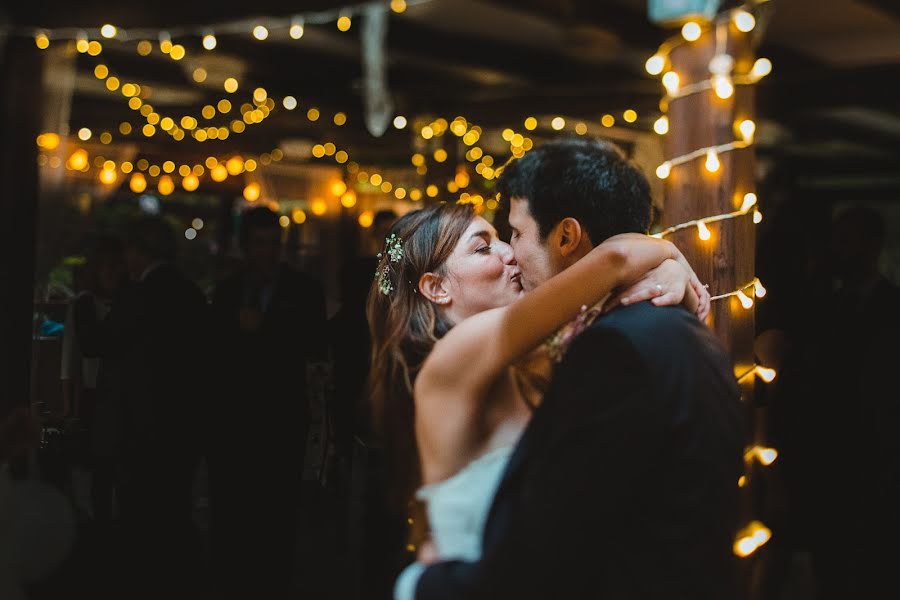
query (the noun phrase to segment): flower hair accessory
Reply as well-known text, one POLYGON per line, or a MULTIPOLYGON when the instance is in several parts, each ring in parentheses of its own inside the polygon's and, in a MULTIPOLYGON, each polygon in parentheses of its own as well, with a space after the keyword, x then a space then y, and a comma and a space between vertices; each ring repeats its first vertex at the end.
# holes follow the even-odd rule
POLYGON ((401 261, 404 255, 402 244, 402 239, 394 234, 392 234, 385 239, 385 252, 378 253, 377 257, 380 261, 387 253, 388 259, 380 269, 376 271, 375 276, 378 281, 379 291, 385 295, 389 295, 394 289, 393 285, 390 278, 390 263, 396 263, 401 261))

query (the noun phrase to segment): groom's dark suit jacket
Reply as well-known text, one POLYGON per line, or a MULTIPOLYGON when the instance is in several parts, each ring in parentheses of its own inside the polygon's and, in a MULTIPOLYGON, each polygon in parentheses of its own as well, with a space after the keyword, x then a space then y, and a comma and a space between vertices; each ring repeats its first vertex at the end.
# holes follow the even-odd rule
POLYGON ((553 383, 516 448, 494 501, 485 530, 483 558, 477 563, 445 562, 430 566, 419 580, 415 597, 420 600, 479 599, 641 599, 730 600, 736 597, 736 560, 732 549, 739 513, 738 480, 743 470, 745 427, 739 392, 728 353, 706 326, 681 307, 657 308, 646 302, 618 309, 599 318, 575 340, 554 374, 553 383))

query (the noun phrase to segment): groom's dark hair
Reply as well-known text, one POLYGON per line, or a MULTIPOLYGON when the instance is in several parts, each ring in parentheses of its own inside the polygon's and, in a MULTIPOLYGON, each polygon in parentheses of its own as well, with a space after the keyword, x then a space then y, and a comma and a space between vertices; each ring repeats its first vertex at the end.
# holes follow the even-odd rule
POLYGON ((527 200, 531 214, 537 223, 541 239, 545 238, 553 228, 566 217, 576 218, 587 231, 594 246, 614 235, 622 233, 648 233, 651 216, 651 197, 649 183, 641 171, 618 146, 608 141, 585 138, 563 138, 544 143, 518 159, 513 159, 505 165, 499 178, 497 188, 502 202, 508 204, 513 197, 527 200))

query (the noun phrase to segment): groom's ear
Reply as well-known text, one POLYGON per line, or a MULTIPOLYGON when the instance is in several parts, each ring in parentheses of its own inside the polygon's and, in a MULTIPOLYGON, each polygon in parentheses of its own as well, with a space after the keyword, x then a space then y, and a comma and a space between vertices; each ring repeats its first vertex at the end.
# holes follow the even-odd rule
POLYGON ((420 277, 418 290, 425 298, 434 303, 440 305, 447 305, 450 301, 450 296, 447 287, 443 278, 436 274, 431 272, 427 272, 420 277))
POLYGON ((556 239, 559 254, 563 257, 570 257, 578 251, 585 237, 585 233, 580 223, 577 219, 570 217, 566 217, 556 227, 557 232, 556 239))

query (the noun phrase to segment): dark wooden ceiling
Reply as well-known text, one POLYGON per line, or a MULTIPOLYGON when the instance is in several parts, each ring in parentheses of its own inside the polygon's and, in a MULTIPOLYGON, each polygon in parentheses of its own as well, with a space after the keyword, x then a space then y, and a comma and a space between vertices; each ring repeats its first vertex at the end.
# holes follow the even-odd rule
MULTIPOLYGON (((644 71, 643 62, 671 32, 648 21, 645 0, 434 0, 390 16, 387 38, 389 91, 399 114, 449 118, 460 115, 484 127, 520 129, 525 116, 557 114, 595 124, 603 113, 619 114, 628 107, 637 111, 639 119, 628 127, 648 132, 659 113, 660 83, 644 71)), ((895 196, 900 187, 900 110, 888 87, 900 74, 900 47, 872 48, 872 25, 900 41, 900 16, 894 0, 834 0, 831 15, 813 0, 771 0, 769 27, 759 53, 772 59, 776 70, 758 86, 759 121, 771 123, 778 137, 760 140, 760 155, 792 164, 806 177, 829 177, 840 171, 887 181, 877 193, 895 196), (832 60, 825 51, 834 43, 838 55, 832 60)), ((303 111, 276 110, 266 122, 221 142, 175 142, 165 135, 141 142, 144 151, 192 156, 232 151, 263 152, 286 139, 331 140, 361 161, 408 165, 412 133, 391 128, 378 139, 364 128, 359 18, 349 32, 340 33, 333 24, 308 25, 303 40, 293 40, 275 32, 263 43, 248 35, 219 35, 215 53, 204 52, 198 36, 176 39, 200 65, 209 54, 228 59, 243 71, 242 92, 262 84, 274 98, 296 95, 303 111), (308 106, 320 107, 324 117, 313 124, 304 115, 308 106), (348 114, 347 126, 335 127, 329 117, 339 110, 348 114)), ((290 16, 301 12, 334 10, 346 5, 330 0, 288 2, 260 0, 246 6, 162 1, 142 3, 84 2, 75 6, 58 0, 20 4, 7 8, 13 23, 26 26, 95 28, 107 22, 129 29, 195 28, 242 19, 290 16)), ((133 43, 107 43, 102 57, 76 56, 80 77, 71 112, 71 126, 113 131, 120 120, 138 122, 121 95, 90 90, 93 65, 101 61, 125 79, 165 89, 192 92, 190 104, 161 106, 161 110, 198 112, 200 107, 223 96, 221 89, 194 84, 185 61, 177 63, 155 51, 150 58, 136 55, 133 43)))

